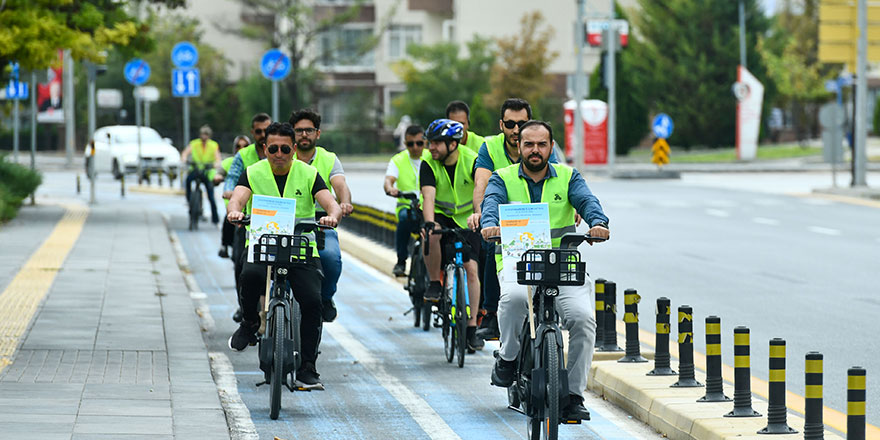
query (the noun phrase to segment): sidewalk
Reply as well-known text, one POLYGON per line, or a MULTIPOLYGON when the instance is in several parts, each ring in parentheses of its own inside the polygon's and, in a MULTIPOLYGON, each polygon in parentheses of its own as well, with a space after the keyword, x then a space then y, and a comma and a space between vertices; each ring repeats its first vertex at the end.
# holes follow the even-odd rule
MULTIPOLYGON (((9 364, 0 361, 0 436, 4 439, 170 439, 174 438, 229 439, 227 423, 211 373, 208 357, 196 316, 163 221, 157 213, 138 208, 126 209, 100 207, 91 210, 61 267, 42 267, 49 279, 57 273, 35 315, 20 316, 27 328, 9 364)), ((6 245, 0 249, 0 288, 11 290, 15 275, 31 264, 32 256, 53 230, 66 209, 55 207, 24 207, 18 219, 0 227, 0 238, 6 245)), ((8 342, 7 323, 0 323, 0 337, 8 342)), ((0 295, 0 309, 17 306, 3 303, 6 292, 0 295)))

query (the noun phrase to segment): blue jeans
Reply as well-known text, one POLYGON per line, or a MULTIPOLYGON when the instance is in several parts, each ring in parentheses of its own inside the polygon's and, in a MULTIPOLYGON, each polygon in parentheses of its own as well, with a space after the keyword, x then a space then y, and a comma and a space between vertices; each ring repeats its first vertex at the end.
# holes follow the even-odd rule
POLYGON ((408 248, 412 233, 419 233, 419 219, 411 217, 409 208, 404 208, 399 213, 395 236, 395 243, 397 254, 398 263, 402 263, 406 261, 408 257, 408 248))
POLYGON ((340 277, 342 270, 342 261, 337 230, 327 230, 325 233, 324 249, 319 251, 324 276, 322 283, 321 293, 323 301, 328 301, 332 299, 336 292, 337 288, 337 283, 340 277))

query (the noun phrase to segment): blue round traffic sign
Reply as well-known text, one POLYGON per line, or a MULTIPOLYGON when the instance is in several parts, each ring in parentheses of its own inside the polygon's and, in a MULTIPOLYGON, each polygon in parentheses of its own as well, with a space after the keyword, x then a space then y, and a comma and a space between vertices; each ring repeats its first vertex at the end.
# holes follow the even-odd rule
POLYGON ((661 113, 656 115, 652 123, 652 130, 654 134, 657 138, 661 138, 665 139, 671 136, 673 132, 674 126, 672 119, 666 113, 661 113))
POLYGON ((185 41, 176 44, 173 48, 171 54, 171 58, 174 65, 179 68, 192 68, 197 64, 199 56, 197 48, 192 43, 185 41))
POLYGON ((142 85, 148 81, 151 72, 148 63, 138 58, 134 58, 125 65, 124 70, 124 75, 126 80, 133 85, 138 86, 142 85))
POLYGON ((291 67, 291 62, 289 57, 277 49, 271 49, 265 53, 261 61, 261 71, 264 77, 273 81, 279 81, 285 78, 290 73, 291 67))

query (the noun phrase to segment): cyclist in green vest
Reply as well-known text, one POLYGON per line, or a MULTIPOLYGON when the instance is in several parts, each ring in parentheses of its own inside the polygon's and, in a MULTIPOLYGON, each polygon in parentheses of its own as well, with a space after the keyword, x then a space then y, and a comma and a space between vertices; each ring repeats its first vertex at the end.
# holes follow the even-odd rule
MULTIPOLYGON (((510 203, 545 203, 549 205, 551 240, 554 247, 559 247, 561 236, 567 232, 575 232, 575 212, 579 213, 590 225, 589 234, 594 237, 609 238, 608 221, 597 198, 593 195, 579 173, 566 165, 549 163, 553 142, 551 126, 544 121, 528 121, 520 127, 519 153, 523 159, 520 164, 511 165, 494 172, 490 178, 482 204, 481 231, 484 238, 500 235, 498 205, 510 203)), ((572 419, 589 420, 589 413, 582 402, 593 352, 596 326, 591 299, 591 283, 589 279, 583 286, 560 286, 556 304, 563 326, 569 333, 567 368, 568 372, 569 396, 568 403, 563 410, 563 416, 572 419)), ((506 264, 499 272, 501 291, 498 313, 501 335, 501 348, 491 375, 493 386, 509 387, 513 381, 515 361, 520 349, 520 336, 528 311, 527 287, 518 284, 514 268, 506 264)))
MULTIPOLYGON (((181 163, 187 163, 191 155, 192 160, 197 166, 215 168, 220 166, 221 158, 217 142, 211 139, 212 131, 208 125, 203 125, 200 129, 200 137, 191 141, 181 154, 181 163)), ((211 208, 212 221, 215 226, 219 223, 219 218, 216 204, 214 196, 213 185, 210 180, 212 176, 208 176, 208 181, 203 182, 206 188, 207 195, 211 208)), ((192 184, 198 176, 194 173, 189 173, 186 179, 186 199, 189 200, 192 184)))
POLYGON ((469 131, 469 115, 470 111, 469 106, 463 101, 457 100, 449 103, 446 108, 446 118, 463 124, 464 132, 460 145, 477 152, 485 141, 483 137, 469 131))
MULTIPOLYGON (((315 202, 323 207, 328 214, 318 219, 318 223, 335 228, 342 216, 341 210, 321 177, 314 168, 300 161, 294 160, 294 129, 287 123, 274 123, 267 128, 266 148, 268 159, 251 166, 241 176, 227 207, 227 218, 231 221, 243 219, 245 206, 250 204, 253 194, 297 199, 295 221, 315 220, 315 202)), ((316 258, 313 263, 294 266, 289 269, 293 272, 288 276, 294 296, 302 311, 301 331, 303 363, 296 375, 296 385, 308 389, 323 389, 316 367, 316 363, 322 326, 322 314, 320 261, 316 258)), ((228 345, 232 350, 241 351, 257 342, 256 333, 260 324, 258 310, 261 296, 266 292, 266 270, 263 266, 246 262, 241 275, 241 288, 239 301, 242 306, 243 318, 238 330, 229 338, 228 345)))
MULTIPOLYGON (((423 153, 419 182, 423 199, 423 217, 427 228, 468 228, 468 217, 473 213, 473 166, 476 155, 473 150, 458 147, 464 131, 462 124, 448 119, 437 119, 428 126, 425 135, 428 141, 428 152, 423 153)), ((442 252, 447 242, 451 242, 452 238, 431 234, 429 246, 430 253, 425 257, 428 274, 431 281, 424 295, 425 301, 435 302, 439 300, 442 288, 441 281, 443 274, 442 266, 443 260, 442 252)), ((464 252, 464 267, 466 271, 469 300, 473 311, 479 303, 480 288, 477 259, 480 246, 480 235, 473 231, 468 237, 467 242, 470 248, 464 252)), ((472 352, 484 348, 483 340, 476 336, 477 313, 472 313, 468 320, 466 331, 468 350, 472 352)))
MULTIPOLYGON (((315 145, 321 134, 320 128, 321 116, 317 113, 309 109, 303 109, 293 113, 288 121, 294 128, 296 139, 296 159, 304 162, 315 167, 337 198, 344 217, 350 215, 353 209, 350 190, 346 182, 343 168, 341 163, 336 155, 322 147, 315 145)), ((342 270, 342 262, 338 236, 336 230, 326 231, 324 249, 319 251, 324 273, 324 278, 322 282, 322 293, 324 316, 324 322, 331 322, 335 320, 337 312, 333 299, 342 270)), ((322 210, 318 208, 317 216, 326 215, 322 210)))
MULTIPOLYGON (((233 155, 222 160, 221 165, 221 170, 218 170, 217 174, 214 179, 215 185, 224 181, 234 159, 234 155, 240 150, 250 144, 248 137, 244 135, 238 135, 233 142, 233 155)), ((235 227, 225 219, 224 220, 221 235, 221 246, 218 255, 222 258, 229 258, 228 248, 233 245, 235 231, 235 227)), ((228 205, 228 198, 223 199, 225 205, 228 205)))
MULTIPOLYGON (((419 172, 421 165, 421 159, 425 144, 424 133, 423 129, 417 125, 411 125, 405 130, 404 143, 406 150, 395 154, 389 162, 385 175, 384 190, 387 195, 396 197, 402 192, 419 192, 419 172)), ((397 254, 397 261, 392 272, 394 276, 404 276, 406 272, 406 261, 408 257, 408 250, 411 234, 419 232, 419 219, 413 218, 410 209, 410 202, 404 198, 398 198, 396 209, 397 222, 395 236, 395 242, 397 254)))

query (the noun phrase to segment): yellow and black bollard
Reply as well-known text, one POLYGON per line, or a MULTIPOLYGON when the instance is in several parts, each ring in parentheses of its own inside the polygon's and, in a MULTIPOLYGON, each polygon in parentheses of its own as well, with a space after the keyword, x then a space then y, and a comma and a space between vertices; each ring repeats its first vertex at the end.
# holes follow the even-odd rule
POLYGON ((640 353, 639 331, 638 320, 638 304, 641 298, 635 289, 627 289, 624 293, 624 303, 625 307, 623 319, 625 323, 626 333, 625 350, 626 352, 624 357, 617 361, 621 363, 643 363, 648 362, 640 353))
POLYGON ((706 394, 697 402, 727 402, 732 400, 728 396, 724 395, 723 389, 721 347, 721 318, 713 315, 705 318, 706 328, 706 394))
POLYGON ((595 302, 596 324, 596 343, 595 345, 596 349, 600 349, 604 344, 604 297, 605 285, 606 279, 600 278, 595 281, 595 302))
POLYGON ((693 345, 693 308, 687 305, 683 305, 678 308, 678 326, 679 336, 678 340, 679 348, 679 380, 671 387, 702 387, 703 385, 695 379, 693 345))
POLYGON ((604 285, 604 325, 603 343, 600 351, 611 352, 618 352, 623 351, 617 344, 616 319, 616 283, 607 280, 604 285))
POLYGON ((864 440, 866 432, 866 370, 858 366, 854 366, 848 370, 847 411, 847 440, 864 440))
POLYGON ((824 439, 823 406, 823 355, 818 352, 808 352, 805 357, 805 413, 804 440, 815 439, 824 439))
POLYGON ((750 375, 750 332, 749 328, 742 326, 734 328, 734 346, 735 366, 734 383, 735 381, 734 398, 734 409, 724 417, 759 417, 761 414, 753 410, 751 402, 750 375))
POLYGON ((767 413, 767 417, 768 423, 766 427, 758 431, 758 434, 793 434, 798 432, 796 430, 787 425, 786 392, 786 379, 785 375, 786 367, 786 345, 785 340, 778 338, 770 339, 769 354, 769 403, 767 413))
POLYGON ((671 304, 670 298, 661 297, 656 300, 656 321, 655 346, 654 369, 650 371, 647 375, 652 376, 668 376, 677 374, 678 373, 670 368, 670 359, 669 344, 671 304))

